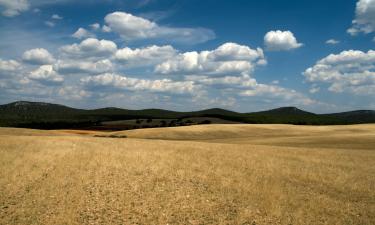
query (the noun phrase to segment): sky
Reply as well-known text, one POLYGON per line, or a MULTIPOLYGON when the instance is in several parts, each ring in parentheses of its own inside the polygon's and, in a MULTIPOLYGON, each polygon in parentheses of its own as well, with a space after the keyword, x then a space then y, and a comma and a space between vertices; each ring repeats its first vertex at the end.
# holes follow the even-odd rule
POLYGON ((293 106, 316 113, 325 113, 365 109, 375 110, 375 6, 375 0, 261 0, 120 0, 0 0, 0 104, 21 100, 56 103, 81 108, 119 107, 130 109, 158 108, 181 111, 190 111, 217 107, 242 112, 258 111, 287 106, 293 106))

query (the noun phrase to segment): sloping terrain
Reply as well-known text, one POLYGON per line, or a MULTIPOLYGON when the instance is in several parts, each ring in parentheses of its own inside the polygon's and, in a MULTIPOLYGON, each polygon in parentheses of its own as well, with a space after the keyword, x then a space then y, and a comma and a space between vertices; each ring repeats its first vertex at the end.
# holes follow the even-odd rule
POLYGON ((0 128, 0 224, 258 224, 375 224, 375 212, 375 125, 339 126, 316 127, 281 125, 204 125, 184 127, 147 129, 108 133, 109 132, 68 130, 52 131, 6 128, 0 128), (110 138, 116 135, 123 138, 110 138))
POLYGON ((219 143, 252 144, 279 146, 301 147, 308 148, 308 147, 315 148, 322 147, 329 148, 356 149, 375 149, 375 125, 357 125, 323 126, 279 125, 280 124, 270 125, 263 125, 229 124, 227 125, 206 125, 194 126, 187 128, 183 127, 169 128, 160 128, 133 130, 110 133, 109 135, 117 134, 120 135, 125 135, 130 138, 171 140, 184 140, 199 141, 219 143))

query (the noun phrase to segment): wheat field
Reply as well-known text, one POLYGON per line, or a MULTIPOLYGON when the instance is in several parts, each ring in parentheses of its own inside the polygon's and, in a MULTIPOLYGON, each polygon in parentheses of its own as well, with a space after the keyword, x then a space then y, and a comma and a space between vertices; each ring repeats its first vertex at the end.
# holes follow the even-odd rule
POLYGON ((183 224, 295 224, 299 225, 308 224, 375 224, 375 125, 333 126, 249 125, 205 125, 184 127, 145 129, 108 133, 85 131, 43 131, 23 129, 0 128, 0 224, 183 224))

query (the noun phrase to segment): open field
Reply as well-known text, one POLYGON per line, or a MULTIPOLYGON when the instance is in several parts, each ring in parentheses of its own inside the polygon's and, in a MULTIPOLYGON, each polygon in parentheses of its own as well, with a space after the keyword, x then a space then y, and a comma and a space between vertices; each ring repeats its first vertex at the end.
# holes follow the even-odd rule
POLYGON ((132 130, 111 133, 73 130, 45 131, 22 129, 0 128, 0 224, 252 224, 375 224, 375 125, 330 126, 253 125, 230 124, 226 125, 210 125, 132 130))

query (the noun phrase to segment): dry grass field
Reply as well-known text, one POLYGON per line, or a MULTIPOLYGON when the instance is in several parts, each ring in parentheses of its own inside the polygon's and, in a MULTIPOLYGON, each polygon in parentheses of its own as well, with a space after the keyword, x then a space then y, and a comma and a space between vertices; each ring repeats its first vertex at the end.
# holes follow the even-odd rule
POLYGON ((299 225, 308 224, 359 224, 368 225, 375 224, 375 125, 335 126, 316 127, 281 125, 202 125, 185 127, 145 129, 110 133, 83 131, 44 131, 21 129, 0 128, 0 224, 196 224, 295 224, 299 225))

